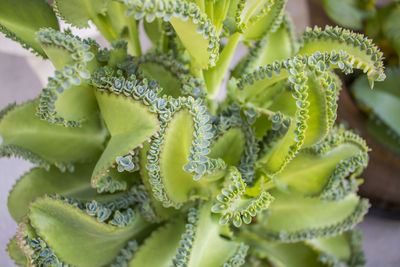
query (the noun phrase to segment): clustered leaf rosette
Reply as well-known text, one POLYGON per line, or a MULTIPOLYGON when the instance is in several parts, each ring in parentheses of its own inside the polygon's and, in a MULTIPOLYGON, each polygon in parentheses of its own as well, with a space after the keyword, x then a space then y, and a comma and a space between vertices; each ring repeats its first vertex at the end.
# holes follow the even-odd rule
POLYGON ((53 9, 41 0, 10 0, 0 2, 0 29, 14 39, 52 61, 56 70, 39 97, 19 105, 10 105, 0 112, 1 156, 17 156, 37 165, 20 178, 10 192, 8 204, 10 214, 19 225, 19 230, 8 246, 9 255, 18 265, 40 266, 267 266, 271 263, 280 266, 361 265, 364 261, 360 233, 352 228, 363 218, 369 206, 368 201, 357 196, 357 188, 362 181, 359 177, 368 162, 368 147, 358 135, 335 124, 338 95, 342 85, 334 70, 350 73, 356 68, 364 71, 370 84, 384 79, 382 54, 368 38, 344 29, 328 27, 309 29, 298 39, 294 35, 290 20, 284 9, 286 0, 240 1, 126 0, 55 0, 53 6, 59 17, 75 27, 87 27, 90 20, 111 44, 111 48, 101 48, 95 41, 74 36, 70 30, 58 31, 58 25, 50 20, 23 20, 18 14, 28 13, 35 17, 56 17, 53 9), (230 73, 226 99, 218 104, 216 97, 237 46, 241 42, 249 44, 249 52, 230 73), (142 23, 153 46, 142 55, 137 26, 142 23), (225 46, 221 42, 222 38, 228 38, 225 46))

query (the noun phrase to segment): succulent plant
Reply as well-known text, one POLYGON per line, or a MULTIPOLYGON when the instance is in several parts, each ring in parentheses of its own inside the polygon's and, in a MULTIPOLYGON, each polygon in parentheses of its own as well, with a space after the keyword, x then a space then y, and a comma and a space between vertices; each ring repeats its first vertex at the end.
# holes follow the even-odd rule
POLYGON ((10 193, 8 203, 10 214, 19 224, 19 230, 8 246, 9 255, 20 265, 59 266, 267 266, 271 263, 280 266, 360 265, 364 262, 360 233, 353 229, 367 211, 369 203, 357 195, 357 187, 362 181, 359 177, 368 160, 368 148, 362 138, 340 126, 335 126, 337 99, 341 84, 334 70, 350 73, 355 69, 364 70, 371 85, 384 79, 382 55, 370 39, 345 29, 328 27, 309 29, 298 38, 294 36, 290 20, 284 9, 286 0, 240 1, 126 0, 54 0, 54 9, 60 18, 75 27, 87 27, 90 20, 111 44, 111 48, 102 48, 93 40, 80 38, 67 29, 60 33, 54 10, 42 0, 0 0, 0 28, 5 34, 54 64, 56 71, 38 97, 19 105, 11 104, 0 113, 1 156, 21 157, 37 165, 19 179, 10 193), (231 71, 227 85, 227 97, 221 101, 216 100, 239 42, 249 45, 249 54, 231 71), (142 55, 138 31, 139 25, 143 26, 153 46, 142 55))

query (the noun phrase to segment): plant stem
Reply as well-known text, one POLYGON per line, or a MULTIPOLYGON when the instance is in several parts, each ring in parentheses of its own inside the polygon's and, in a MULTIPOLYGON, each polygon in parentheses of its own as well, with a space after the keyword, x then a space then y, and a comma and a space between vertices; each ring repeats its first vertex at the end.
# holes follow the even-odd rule
POLYGON ((128 48, 130 52, 133 56, 139 56, 142 54, 141 45, 139 38, 139 34, 137 21, 135 20, 130 19, 130 20, 127 19, 129 35, 129 36, 128 40, 127 38, 128 48))
POLYGON ((203 71, 208 94, 208 98, 215 99, 218 95, 221 84, 226 73, 228 69, 237 47, 241 39, 241 32, 233 34, 224 48, 217 62, 216 61, 216 66, 210 69, 203 71))

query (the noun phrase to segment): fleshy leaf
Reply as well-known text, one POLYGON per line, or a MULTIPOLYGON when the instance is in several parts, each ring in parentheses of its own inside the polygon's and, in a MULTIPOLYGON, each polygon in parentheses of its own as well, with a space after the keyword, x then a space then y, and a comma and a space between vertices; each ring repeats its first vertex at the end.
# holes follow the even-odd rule
POLYGON ((7 246, 7 251, 11 259, 12 258, 14 260, 15 264, 21 266, 25 266, 27 265, 27 261, 26 257, 23 252, 18 245, 16 238, 15 236, 14 238, 10 240, 7 246))
POLYGON ((296 51, 296 39, 294 35, 292 22, 287 14, 284 15, 282 22, 275 32, 263 36, 263 38, 257 41, 250 47, 248 53, 234 69, 232 75, 237 77, 244 73, 249 73, 257 69, 258 67, 270 64, 277 60, 280 61, 292 57, 296 51))
POLYGON ((228 131, 218 138, 211 148, 209 156, 212 158, 219 158, 223 159, 228 166, 234 166, 241 162, 240 160, 244 151, 245 138, 244 134, 240 128, 233 128, 228 130, 228 131))
MULTIPOLYGON (((114 181, 122 186, 112 185, 110 188, 101 186, 103 180, 113 176, 110 172, 110 167, 116 167, 114 163, 118 157, 130 154, 134 154, 133 150, 139 146, 158 130, 158 122, 156 116, 150 112, 146 106, 139 102, 129 97, 121 96, 114 94, 104 93, 97 90, 96 95, 103 118, 112 138, 108 142, 105 150, 97 163, 92 176, 92 184, 101 191, 111 191, 124 189, 126 185, 124 181, 120 182, 114 181)), ((113 173, 116 174, 114 169, 113 173)))
MULTIPOLYGON (((369 17, 374 14, 373 4, 369 5, 373 7, 362 7, 362 2, 355 0, 323 0, 323 6, 325 11, 334 22, 342 26, 350 28, 356 30, 361 30, 363 25, 363 21, 369 17)), ((368 2, 367 0, 363 2, 368 2)))
POLYGON ((253 198, 246 195, 246 188, 247 186, 241 175, 235 167, 231 167, 224 186, 221 191, 221 194, 217 195, 217 200, 216 204, 212 206, 211 210, 212 212, 221 214, 219 222, 221 224, 226 224, 231 221, 235 227, 239 228, 242 224, 250 224, 253 218, 260 212, 268 208, 270 204, 274 199, 269 193, 262 191, 258 196, 253 198))
POLYGON ((160 228, 155 230, 144 242, 139 248, 139 249, 135 254, 133 259, 129 262, 129 266, 136 267, 136 266, 149 267, 168 267, 172 265, 172 261, 176 254, 176 249, 179 245, 179 241, 181 240, 181 236, 185 230, 185 224, 183 219, 179 218, 174 222, 172 222, 160 227, 160 228), (154 257, 154 252, 157 252, 158 256, 154 257))
POLYGON ((367 152, 368 148, 362 139, 356 135, 350 132, 343 132, 341 133, 333 133, 322 142, 311 147, 301 150, 291 162, 289 162, 283 171, 277 175, 277 179, 289 186, 289 190, 309 196, 319 196, 330 199, 342 198, 347 194, 355 191, 357 187, 357 182, 353 177, 360 173, 366 166, 368 158, 367 152), (350 179, 346 180, 349 175, 350 179))
POLYGON ((55 8, 58 14, 62 19, 76 27, 80 28, 84 28, 89 27, 88 21, 94 17, 98 16, 106 11, 108 0, 55 0, 55 8))
POLYGON ((335 236, 353 228, 356 224, 360 222, 370 206, 366 199, 360 199, 354 194, 350 194, 340 201, 324 201, 314 198, 306 198, 298 196, 294 194, 288 195, 284 193, 273 192, 275 200, 269 209, 269 214, 264 217, 260 223, 260 225, 250 226, 250 230, 255 232, 268 239, 287 242, 294 242, 307 239, 335 236))
POLYGON ((48 171, 42 168, 33 168, 19 179, 11 191, 8 198, 8 208, 11 215, 15 221, 20 222, 26 214, 28 210, 28 204, 38 197, 40 197, 46 194, 59 194, 64 196, 71 197, 81 200, 92 199, 98 194, 91 186, 90 179, 94 164, 76 164, 74 168, 73 172, 62 172, 52 166, 48 171))
POLYGON ((244 262, 248 250, 248 246, 223 238, 219 235, 221 231, 221 227, 217 222, 213 220, 210 211, 210 205, 205 204, 200 209, 192 208, 189 211, 188 218, 188 222, 185 227, 186 231, 182 235, 179 248, 177 249, 177 253, 172 263, 176 266, 182 266, 195 267, 202 266, 206 267, 221 266, 241 266, 244 262))
POLYGON ((59 258, 66 263, 79 266, 97 266, 109 263, 118 255, 121 249, 125 246, 126 242, 134 237, 140 237, 142 231, 148 226, 140 216, 136 214, 134 221, 126 227, 117 227, 96 221, 77 207, 65 203, 61 201, 48 198, 38 200, 31 204, 29 215, 32 224, 39 236, 45 240, 59 258))
POLYGON ((326 266, 318 260, 319 254, 317 251, 303 242, 289 243, 277 242, 271 241, 267 241, 253 233, 246 233, 244 236, 247 243, 251 245, 250 253, 256 257, 260 259, 267 259, 275 265, 285 267, 307 267, 312 266, 319 267, 326 266))
POLYGON ((344 233, 343 234, 328 238, 313 239, 305 242, 314 248, 322 252, 319 256, 319 260, 324 263, 330 265, 344 263, 350 266, 361 266, 365 264, 365 258, 364 254, 362 250, 362 235, 361 231, 357 230, 352 230, 344 233))
POLYGON ((97 108, 92 86, 89 83, 90 73, 98 68, 98 62, 94 59, 98 49, 99 45, 91 39, 87 39, 83 40, 77 36, 72 35, 70 32, 59 32, 49 28, 38 31, 38 38, 44 50, 56 68, 56 70, 53 77, 49 77, 47 85, 42 91, 40 98, 40 104, 38 108, 38 115, 52 123, 75 127, 78 126, 89 117, 97 113, 97 108))
POLYGON ((159 96, 171 96, 175 98, 186 95, 190 95, 194 97, 199 97, 204 96, 203 87, 203 82, 199 79, 194 78, 189 72, 189 70, 178 61, 171 56, 158 52, 153 53, 148 53, 142 56, 133 58, 127 60, 123 68, 130 72, 137 72, 138 76, 144 76, 140 78, 145 78, 156 81, 160 87, 159 96))
POLYGON ((219 45, 219 38, 215 27, 207 17, 195 3, 189 3, 181 0, 175 1, 163 0, 159 0, 153 3, 151 0, 137 0, 133 1, 127 0, 118 0, 118 1, 127 5, 130 10, 128 12, 134 15, 137 20, 144 18, 147 22, 151 22, 157 17, 171 23, 180 39, 185 47, 189 52, 195 63, 200 68, 206 68, 214 65, 218 55, 219 45))
POLYGON ((3 139, 1 149, 3 156, 11 156, 13 151, 17 152, 16 156, 26 156, 25 159, 38 162, 38 158, 49 163, 41 166, 49 167, 49 164, 54 164, 64 170, 70 163, 81 162, 91 162, 101 153, 106 136, 106 132, 101 123, 96 115, 91 118, 80 128, 67 128, 63 126, 50 124, 35 115, 38 100, 32 100, 15 107, 4 116, 0 122, 0 133, 3 139))
POLYGON ((321 46, 323 51, 344 51, 347 55, 348 58, 345 58, 341 64, 341 60, 337 61, 331 59, 331 64, 335 65, 342 70, 346 70, 346 66, 362 70, 367 74, 371 87, 373 87, 374 81, 383 81, 385 78, 383 63, 383 55, 379 48, 373 44, 371 40, 365 37, 361 34, 357 34, 352 31, 336 27, 327 26, 323 29, 316 27, 313 29, 307 29, 302 38, 303 44, 299 51, 299 55, 312 54, 318 51, 321 51, 321 46))
POLYGON ((32 49, 32 51, 46 58, 46 54, 45 54, 36 38, 36 33, 40 28, 49 27, 57 30, 59 29, 58 20, 49 4, 44 0, 2 0, 0 3, 0 32, 4 33, 6 37, 18 42, 26 49, 32 49))
MULTIPOLYGON (((363 77, 358 78, 352 86, 352 92, 355 97, 358 104, 369 116, 369 120, 373 121, 376 126, 385 129, 392 139, 400 140, 400 117, 396 114, 400 114, 400 92, 399 88, 400 78, 400 68, 396 67, 397 68, 391 68, 386 71, 387 77, 385 81, 376 84, 375 90, 371 91, 369 88, 367 79, 363 77)), ((377 130, 373 132, 379 137, 377 130)), ((369 127, 373 129, 372 122, 369 127)), ((385 139, 381 137, 377 140, 385 139)))

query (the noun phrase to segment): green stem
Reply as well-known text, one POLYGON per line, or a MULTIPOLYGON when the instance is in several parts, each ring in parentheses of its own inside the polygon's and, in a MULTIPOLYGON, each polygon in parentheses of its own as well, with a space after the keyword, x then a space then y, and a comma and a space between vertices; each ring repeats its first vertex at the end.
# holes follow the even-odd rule
POLYGON ((92 18, 93 23, 95 24, 97 28, 107 41, 111 43, 112 42, 120 39, 120 38, 117 32, 116 32, 102 15, 96 15, 96 16, 92 18))
POLYGON ((237 33, 233 34, 224 48, 217 62, 216 61, 216 66, 210 69, 203 71, 208 94, 208 98, 215 99, 218 95, 220 86, 225 75, 228 69, 237 47, 237 46, 241 40, 241 33, 237 33))
POLYGON ((138 27, 136 20, 128 19, 127 17, 128 30, 129 34, 129 38, 126 40, 128 44, 128 48, 130 53, 134 56, 139 56, 142 54, 141 43, 140 43, 138 27))

